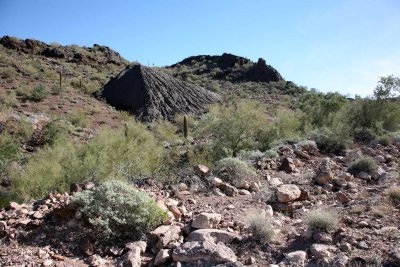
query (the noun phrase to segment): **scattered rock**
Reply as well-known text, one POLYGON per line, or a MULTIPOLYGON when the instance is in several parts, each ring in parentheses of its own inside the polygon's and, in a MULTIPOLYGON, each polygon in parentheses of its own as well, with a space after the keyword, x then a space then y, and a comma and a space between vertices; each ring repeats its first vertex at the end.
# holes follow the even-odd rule
POLYGON ((234 252, 229 248, 221 243, 215 244, 214 242, 204 241, 191 241, 183 244, 179 247, 173 250, 172 257, 174 261, 179 262, 184 262, 189 263, 194 262, 200 260, 213 263, 236 262, 237 258, 234 252))
POLYGON ((201 213, 193 220, 192 225, 193 228, 203 229, 212 228, 216 226, 221 220, 222 218, 221 214, 211 213, 201 213))
POLYGON ((329 258, 331 254, 328 250, 329 250, 329 246, 322 244, 313 244, 312 246, 311 244, 310 251, 311 255, 316 259, 329 258))
POLYGON ((157 254, 155 258, 154 265, 157 265, 164 264, 172 258, 172 250, 170 249, 161 249, 157 254))
POLYGON ((89 240, 87 239, 83 239, 85 240, 82 240, 79 246, 81 250, 84 255, 89 256, 93 255, 94 253, 94 247, 93 243, 89 240))
POLYGON ((220 187, 221 190, 226 196, 233 197, 238 195, 238 190, 237 188, 233 186, 228 184, 229 183, 223 183, 220 187))
POLYGON ((151 245, 157 249, 162 249, 166 247, 170 243, 179 240, 181 232, 180 226, 162 225, 149 233, 149 241, 151 245))
POLYGON ((191 232, 187 238, 188 241, 208 241, 217 243, 219 242, 228 243, 234 239, 239 237, 236 234, 228 232, 223 230, 213 229, 201 229, 191 232))
POLYGON ((279 170, 281 170, 288 173, 291 173, 296 171, 296 168, 294 163, 292 159, 286 157, 282 159, 281 164, 279 168, 279 170))
POLYGON ((304 251, 301 250, 297 251, 296 251, 285 254, 285 263, 289 266, 295 266, 304 267, 307 255, 308 254, 304 251))
POLYGON ((359 243, 358 241, 357 247, 364 250, 368 250, 369 249, 369 245, 364 241, 360 241, 359 243))
POLYGON ((285 184, 287 185, 282 185, 278 187, 276 194, 279 203, 285 203, 297 200, 301 195, 301 191, 296 185, 290 184, 285 184))
POLYGON ((134 249, 129 251, 119 258, 117 263, 117 267, 140 267, 141 265, 140 249, 139 247, 135 247, 134 249))
POLYGON ((345 204, 349 203, 351 200, 349 196, 345 193, 341 192, 337 192, 339 193, 336 193, 336 198, 340 203, 345 204))
POLYGON ((333 172, 332 174, 331 169, 330 165, 331 165, 329 158, 327 158, 323 160, 319 167, 317 172, 316 173, 315 180, 318 185, 325 185, 329 183, 333 178, 333 172))
POLYGON ((195 173, 200 176, 206 176, 208 174, 209 170, 209 168, 207 166, 203 165, 195 165, 194 168, 195 173))

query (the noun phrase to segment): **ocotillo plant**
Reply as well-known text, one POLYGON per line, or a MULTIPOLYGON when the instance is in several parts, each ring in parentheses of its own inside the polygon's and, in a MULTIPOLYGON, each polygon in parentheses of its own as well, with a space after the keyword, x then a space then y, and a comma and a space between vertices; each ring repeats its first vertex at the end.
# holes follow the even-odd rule
POLYGON ((187 138, 188 136, 189 129, 188 128, 188 122, 187 117, 188 116, 184 115, 183 122, 183 129, 184 137, 187 138))

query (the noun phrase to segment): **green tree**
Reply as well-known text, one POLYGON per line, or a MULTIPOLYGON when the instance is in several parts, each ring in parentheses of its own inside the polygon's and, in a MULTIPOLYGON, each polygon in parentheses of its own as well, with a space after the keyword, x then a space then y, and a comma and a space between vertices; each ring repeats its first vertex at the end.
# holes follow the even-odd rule
POLYGON ((391 98, 395 96, 396 92, 400 94, 400 79, 399 77, 395 77, 392 75, 391 75, 384 77, 380 77, 380 79, 374 91, 374 97, 379 100, 391 98))

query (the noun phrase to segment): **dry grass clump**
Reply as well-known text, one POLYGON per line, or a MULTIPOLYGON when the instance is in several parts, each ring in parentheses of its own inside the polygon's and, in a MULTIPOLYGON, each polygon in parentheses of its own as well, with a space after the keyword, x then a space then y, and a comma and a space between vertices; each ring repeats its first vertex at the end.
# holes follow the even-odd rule
POLYGON ((337 225, 339 223, 340 217, 337 211, 331 210, 312 210, 306 215, 305 220, 308 226, 311 230, 321 230, 327 232, 328 232, 334 229, 337 225))
POLYGON ((247 221, 249 225, 249 229, 251 232, 254 239, 259 242, 263 244, 266 244, 272 241, 275 232, 274 232, 272 224, 265 211, 263 210, 252 210, 248 213, 247 217, 247 221))
POLYGON ((400 204, 400 186, 395 186, 390 188, 389 188, 387 192, 388 195, 393 203, 397 205, 398 204, 400 204))
POLYGON ((365 205, 357 204, 358 205, 353 205, 350 210, 350 213, 359 215, 363 213, 367 210, 367 207, 365 205))

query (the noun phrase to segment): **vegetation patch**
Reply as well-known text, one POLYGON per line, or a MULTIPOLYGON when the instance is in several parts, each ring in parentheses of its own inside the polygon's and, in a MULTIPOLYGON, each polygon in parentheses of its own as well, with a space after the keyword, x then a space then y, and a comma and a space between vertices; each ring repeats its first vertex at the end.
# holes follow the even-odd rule
POLYGON ((122 181, 113 180, 104 183, 96 188, 92 191, 86 190, 75 194, 71 204, 79 209, 92 225, 94 229, 95 236, 103 240, 130 239, 138 239, 144 236, 146 233, 162 223, 167 217, 166 213, 156 204, 156 202, 143 192, 139 191, 132 186, 122 181))

